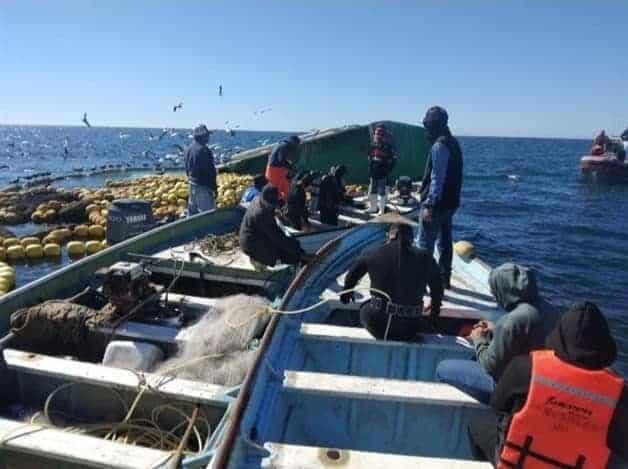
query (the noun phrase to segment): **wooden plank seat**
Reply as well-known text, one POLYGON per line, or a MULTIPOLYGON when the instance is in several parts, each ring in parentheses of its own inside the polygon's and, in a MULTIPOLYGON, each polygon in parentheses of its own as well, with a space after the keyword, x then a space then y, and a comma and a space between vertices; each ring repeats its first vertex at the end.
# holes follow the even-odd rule
POLYGON ((170 458, 172 453, 144 447, 128 445, 84 435, 72 433, 57 429, 0 418, 0 446, 3 451, 10 451, 44 457, 47 460, 53 459, 73 463, 81 467, 110 468, 134 468, 161 467, 170 458))
POLYGON ((300 469, 321 469, 331 467, 350 467, 354 469, 459 469, 488 469, 492 467, 490 463, 473 461, 461 459, 426 457, 351 450, 347 449, 329 448, 276 443, 267 443, 263 446, 269 451, 270 455, 262 460, 261 467, 265 469, 292 469, 296 467, 300 469))
POLYGON ((379 400, 449 406, 468 407, 486 410, 489 408, 470 396, 448 384, 419 381, 396 380, 380 378, 360 377, 345 375, 297 371, 286 371, 283 381, 284 390, 314 394, 344 397, 355 399, 379 400))
MULTIPOLYGON (((139 375, 131 370, 111 367, 79 361, 70 360, 11 349, 4 349, 4 358, 8 367, 23 373, 48 377, 75 382, 104 386, 122 390, 131 391, 138 390, 139 375)), ((158 390, 159 394, 170 399, 202 404, 218 404, 223 405, 225 401, 224 395, 229 388, 212 384, 184 379, 165 377, 150 373, 142 373, 147 384, 158 390)))
POLYGON ((282 383, 282 389, 273 419, 281 424, 269 434, 266 441, 274 441, 289 444, 346 448, 359 451, 402 454, 410 456, 422 455, 427 457, 471 459, 472 455, 467 430, 472 421, 492 410, 488 407, 454 387, 445 384, 422 381, 413 381, 297 371, 286 371, 282 383))
POLYGON ((385 341, 376 339, 365 328, 357 327, 350 327, 313 323, 302 323, 300 330, 300 337, 306 339, 330 340, 334 342, 341 341, 358 343, 373 344, 381 346, 402 347, 450 349, 457 351, 462 347, 473 350, 473 348, 468 341, 461 337, 430 334, 420 334, 421 342, 413 343, 394 341, 389 340, 385 341))
POLYGON ((314 323, 302 323, 296 349, 289 363, 289 368, 304 371, 409 380, 436 381, 436 368, 441 361, 447 359, 470 359, 475 353, 465 339, 453 336, 443 335, 421 334, 421 342, 384 341, 374 338, 366 329, 359 327, 348 327, 314 323))

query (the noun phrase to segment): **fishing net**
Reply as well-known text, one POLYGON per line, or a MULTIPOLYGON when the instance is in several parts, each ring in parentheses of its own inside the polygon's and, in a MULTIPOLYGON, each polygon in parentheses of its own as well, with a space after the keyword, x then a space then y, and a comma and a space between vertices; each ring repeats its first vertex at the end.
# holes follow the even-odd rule
POLYGON ((252 365, 255 354, 254 345, 263 332, 271 316, 267 312, 268 300, 262 297, 239 294, 220 299, 198 322, 182 331, 180 335, 183 341, 180 352, 173 358, 161 364, 155 372, 171 374, 178 377, 209 382, 220 385, 231 386, 241 384, 248 370, 252 365), (184 367, 185 363, 194 361, 203 356, 209 357, 190 367, 184 367))

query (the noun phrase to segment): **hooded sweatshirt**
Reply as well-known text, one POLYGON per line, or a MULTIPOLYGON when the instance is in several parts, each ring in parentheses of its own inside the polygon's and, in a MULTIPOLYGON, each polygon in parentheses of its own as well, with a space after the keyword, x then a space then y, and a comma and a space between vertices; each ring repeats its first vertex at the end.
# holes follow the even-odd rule
MULTIPOLYGON (((575 306, 563 315, 546 339, 545 348, 553 350, 559 359, 569 364, 591 370, 599 370, 609 367, 615 360, 617 353, 615 342, 610 334, 607 323, 599 309, 591 303, 583 303, 575 306)), ((527 354, 515 358, 503 373, 491 398, 491 405, 497 414, 477 419, 471 425, 470 432, 475 443, 489 460, 494 461, 499 454, 513 414, 517 412, 523 407, 530 387, 532 365, 531 356, 527 354)), ((607 436, 607 444, 609 448, 623 458, 628 460, 628 389, 625 385, 614 413, 607 436)), ((608 467, 627 467, 620 463, 608 467)))
POLYGON ((533 349, 542 347, 547 335, 555 325, 558 315, 556 310, 539 296, 534 272, 528 268, 516 264, 506 263, 492 270, 489 279, 489 284, 497 302, 506 312, 496 323, 493 333, 475 340, 474 344, 477 360, 484 370, 496 380, 514 357, 520 354, 526 353, 533 349))

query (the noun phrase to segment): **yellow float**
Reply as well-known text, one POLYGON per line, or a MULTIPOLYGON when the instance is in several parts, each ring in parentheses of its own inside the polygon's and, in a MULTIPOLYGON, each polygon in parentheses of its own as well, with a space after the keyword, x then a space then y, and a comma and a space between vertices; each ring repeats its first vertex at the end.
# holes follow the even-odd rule
POLYGON ((98 252, 103 249, 102 248, 102 243, 99 241, 93 240, 86 242, 85 246, 87 254, 93 254, 98 252))
POLYGON ((85 253, 85 246, 83 242, 79 241, 72 241, 67 244, 67 251, 69 256, 73 258, 82 257, 85 253))
POLYGON ((87 237, 89 233, 88 229, 89 229, 88 225, 78 225, 74 228, 73 235, 79 237, 87 237))
POLYGON ((60 256, 61 254, 61 247, 59 244, 55 243, 49 243, 44 245, 43 250, 44 255, 49 258, 55 258, 60 256))
POLYGON ((11 289, 15 284, 15 274, 14 270, 10 267, 9 266, 5 266, 5 267, 0 268, 0 280, 4 281, 8 284, 9 288, 7 289, 11 289))
POLYGON ((7 257, 12 260, 19 260, 23 258, 24 258, 25 253, 24 252, 24 248, 19 244, 15 245, 13 245, 7 248, 7 257))
POLYGON ((98 225, 90 225, 88 229, 88 233, 90 237, 95 238, 101 239, 104 238, 105 234, 105 230, 102 226, 98 225))
POLYGON ((4 247, 0 247, 0 261, 2 261, 6 259, 6 251, 4 247))
POLYGON ((25 247, 25 254, 27 258, 33 259, 42 258, 43 256, 43 249, 41 245, 39 244, 32 244, 25 247))
POLYGON ((39 245, 41 240, 37 237, 31 236, 23 238, 22 238, 20 242, 23 247, 25 248, 30 245, 36 244, 39 245))
POLYGON ((6 248, 19 244, 19 240, 17 238, 11 237, 12 238, 8 238, 4 239, 3 243, 3 247, 6 248))
POLYGON ((72 237, 72 232, 70 229, 66 228, 58 228, 60 229, 56 229, 49 233, 51 235, 55 237, 60 240, 64 240, 68 239, 72 237))

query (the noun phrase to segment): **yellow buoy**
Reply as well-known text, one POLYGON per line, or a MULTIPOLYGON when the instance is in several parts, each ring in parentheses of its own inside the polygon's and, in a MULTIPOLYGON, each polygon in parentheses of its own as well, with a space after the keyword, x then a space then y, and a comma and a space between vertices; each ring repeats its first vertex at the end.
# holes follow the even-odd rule
POLYGON ((87 237, 89 233, 88 230, 88 225, 87 225, 81 224, 83 225, 77 225, 74 229, 74 235, 78 237, 87 237))
POLYGON ((87 254, 93 254, 101 250, 102 248, 102 243, 99 241, 93 240, 86 242, 85 246, 87 254))
POLYGON ((16 260, 22 259, 24 256, 24 248, 19 244, 15 245, 13 245, 7 248, 7 256, 9 259, 16 260))
POLYGON ((51 235, 61 240, 65 240, 71 237, 72 235, 72 231, 67 228, 60 228, 52 231, 49 235, 51 235))
POLYGON ((79 241, 72 241, 67 244, 67 251, 69 256, 74 258, 75 257, 80 257, 84 255, 85 253, 85 246, 83 242, 79 241))
POLYGON ((103 249, 103 250, 109 247, 109 246, 106 239, 103 239, 101 242, 101 249, 103 249))
POLYGON ((3 243, 3 247, 6 248, 19 244, 19 240, 17 238, 12 237, 4 239, 3 243))
POLYGON ((25 248, 30 245, 36 244, 39 245, 40 243, 40 239, 36 237, 32 236, 30 237, 26 237, 21 239, 21 245, 25 248))
POLYGON ((39 258, 43 257, 43 249, 41 245, 39 244, 31 244, 26 247, 25 250, 26 257, 33 259, 39 258))
POLYGON ((93 238, 97 238, 100 239, 104 238, 105 234, 105 230, 102 226, 98 225, 90 225, 88 229, 89 236, 93 238))
POLYGON ((44 255, 51 258, 55 257, 59 257, 61 254, 61 247, 59 244, 55 243, 48 243, 44 245, 43 250, 44 255))
POLYGON ((2 261, 6 259, 6 251, 4 247, 0 247, 0 261, 2 261))
POLYGON ((454 249, 457 255, 465 259, 471 259, 475 256, 475 252, 473 244, 465 240, 461 240, 454 244, 454 249))
POLYGON ((94 203, 87 205, 86 209, 85 210, 88 215, 91 211, 100 210, 100 207, 96 204, 92 204, 94 203))
POLYGON ((0 291, 5 292, 5 293, 11 290, 11 288, 9 284, 5 279, 1 278, 0 279, 0 291))
POLYGON ((15 274, 13 269, 9 267, 8 268, 0 270, 0 279, 1 279, 7 282, 9 286, 9 289, 15 285, 15 274))

